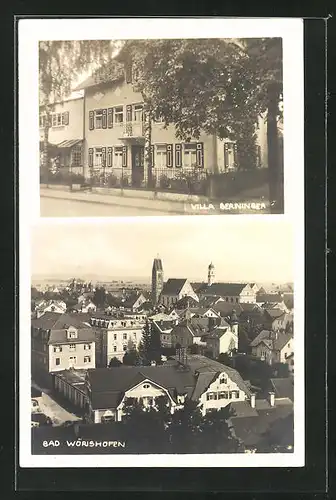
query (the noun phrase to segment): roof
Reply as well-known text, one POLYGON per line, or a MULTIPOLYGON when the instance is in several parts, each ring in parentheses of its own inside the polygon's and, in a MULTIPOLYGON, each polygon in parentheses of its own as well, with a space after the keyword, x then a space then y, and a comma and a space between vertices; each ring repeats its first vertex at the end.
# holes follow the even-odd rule
POLYGON ((187 281, 187 279, 170 278, 164 285, 161 294, 164 295, 178 295, 183 287, 187 281))
POLYGON ((176 309, 181 310, 182 310, 188 307, 194 307, 199 305, 198 301, 194 298, 189 296, 185 296, 178 300, 176 304, 174 305, 176 309))
POLYGON ((251 417, 258 416, 258 412, 257 412, 256 408, 252 408, 250 402, 248 401, 238 401, 236 402, 231 402, 230 404, 230 408, 233 412, 233 416, 238 417, 251 417))
POLYGON ((226 333, 227 333, 229 325, 226 327, 222 327, 224 326, 217 327, 210 331, 208 335, 207 333, 207 339, 216 339, 220 338, 226 333))
POLYGON ((271 309, 267 308, 266 310, 265 308, 265 313, 272 319, 276 319, 281 317, 282 316, 286 314, 286 312, 282 310, 277 308, 271 309))
POLYGON ((264 438, 265 434, 271 429, 275 422, 286 418, 293 417, 293 404, 284 405, 271 407, 266 410, 257 410, 257 415, 252 416, 235 416, 230 418, 230 422, 234 430, 234 433, 238 439, 242 441, 247 446, 258 446, 264 438))
POLYGON ((153 324, 157 329, 160 333, 170 333, 174 327, 175 325, 175 320, 167 320, 165 321, 161 320, 159 321, 153 321, 153 324))
POLYGON ((282 303, 283 301, 284 300, 282 295, 277 293, 271 294, 269 294, 257 293, 256 298, 256 302, 259 303, 282 303))
POLYGON ((250 344, 251 347, 257 347, 262 341, 271 349, 276 351, 280 350, 293 338, 293 334, 289 333, 272 332, 268 330, 262 330, 250 344))
POLYGON ((74 147, 74 146, 83 142, 83 139, 74 139, 72 140, 65 140, 58 144, 57 145, 58 148, 62 149, 66 149, 74 147))
POLYGON ((231 314, 234 309, 238 315, 242 313, 242 308, 241 304, 237 303, 232 303, 224 301, 219 301, 218 303, 212 306, 212 309, 216 312, 217 312, 223 316, 229 315, 231 314))
POLYGON ((275 398, 288 398, 293 401, 294 401, 294 384, 292 378, 288 377, 289 378, 280 378, 270 379, 271 385, 273 390, 275 394, 275 398))
POLYGON ((90 316, 85 314, 77 313, 67 313, 61 314, 53 312, 47 312, 39 318, 35 318, 31 320, 32 327, 36 328, 40 328, 44 330, 59 329, 63 329, 67 328, 71 326, 78 328, 88 328, 89 326, 90 316))
POLYGON ((220 296, 239 296, 244 288, 249 284, 246 283, 242 284, 238 283, 214 283, 211 285, 205 284, 201 286, 198 292, 205 295, 220 296))
POLYGON ((91 385, 92 399, 92 406, 94 409, 103 408, 115 408, 121 400, 125 392, 143 381, 147 379, 168 390, 174 399, 174 391, 182 394, 186 392, 188 388, 194 387, 195 382, 193 374, 190 370, 186 371, 181 371, 177 370, 177 365, 163 366, 138 366, 111 368, 100 368, 89 371, 89 380, 91 385))
POLYGON ((116 61, 112 61, 109 66, 110 67, 100 68, 94 72, 87 78, 73 89, 75 91, 97 86, 103 84, 114 83, 124 79, 124 65, 116 61))
POLYGON ((57 330, 52 328, 48 342, 49 345, 62 344, 73 344, 85 342, 95 342, 95 334, 92 328, 82 328, 78 330, 78 334, 77 338, 73 338, 69 339, 67 337, 67 330, 65 329, 57 330))
POLYGON ((150 319, 157 322, 161 320, 164 321, 170 321, 171 319, 171 318, 168 314, 162 313, 161 312, 156 314, 155 314, 149 317, 149 319, 150 319))
POLYGON ((200 337, 204 335, 208 332, 209 324, 209 318, 200 318, 192 317, 192 318, 181 321, 178 325, 174 326, 173 330, 173 334, 181 336, 185 336, 188 337, 190 333, 193 336, 200 337))
POLYGON ((209 311, 212 310, 212 312, 216 313, 217 315, 216 311, 209 307, 189 307, 185 309, 184 313, 187 313, 185 312, 189 311, 193 314, 202 316, 209 311))

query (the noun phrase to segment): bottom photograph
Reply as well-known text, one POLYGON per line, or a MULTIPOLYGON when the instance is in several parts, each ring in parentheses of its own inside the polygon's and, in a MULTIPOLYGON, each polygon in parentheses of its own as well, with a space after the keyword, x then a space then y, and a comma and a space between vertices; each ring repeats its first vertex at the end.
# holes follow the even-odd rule
POLYGON ((20 360, 22 370, 30 376, 30 410, 22 404, 20 409, 30 425, 32 455, 139 454, 203 454, 294 453, 294 267, 292 227, 289 223, 258 218, 224 223, 216 217, 178 223, 168 221, 89 223, 43 223, 33 228, 31 254, 31 335, 21 334, 21 354, 28 347, 31 354, 29 366, 27 356, 20 360))

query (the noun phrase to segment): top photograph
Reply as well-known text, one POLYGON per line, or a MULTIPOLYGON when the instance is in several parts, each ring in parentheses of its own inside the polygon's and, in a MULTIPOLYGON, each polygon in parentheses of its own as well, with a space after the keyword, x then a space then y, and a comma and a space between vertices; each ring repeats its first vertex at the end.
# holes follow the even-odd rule
POLYGON ((38 61, 39 81, 39 121, 40 215, 44 217, 94 217, 175 215, 284 214, 283 93, 283 55, 282 38, 204 38, 101 40, 40 40, 38 61))

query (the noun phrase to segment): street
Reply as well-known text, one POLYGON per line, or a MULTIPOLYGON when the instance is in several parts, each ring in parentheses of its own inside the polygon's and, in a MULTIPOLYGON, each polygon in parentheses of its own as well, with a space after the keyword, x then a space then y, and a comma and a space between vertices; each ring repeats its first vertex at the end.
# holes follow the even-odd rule
POLYGON ((170 211, 164 212, 147 209, 140 209, 137 207, 128 207, 124 205, 117 205, 98 203, 88 201, 68 200, 49 197, 42 196, 41 199, 41 217, 102 217, 125 216, 137 216, 142 215, 146 216, 171 215, 170 211))

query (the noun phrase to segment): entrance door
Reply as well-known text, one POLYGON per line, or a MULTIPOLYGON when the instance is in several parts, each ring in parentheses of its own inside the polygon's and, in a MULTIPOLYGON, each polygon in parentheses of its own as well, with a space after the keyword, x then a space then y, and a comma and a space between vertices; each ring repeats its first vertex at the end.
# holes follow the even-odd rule
POLYGON ((140 187, 142 182, 144 179, 144 146, 132 145, 132 184, 135 187, 140 187))

